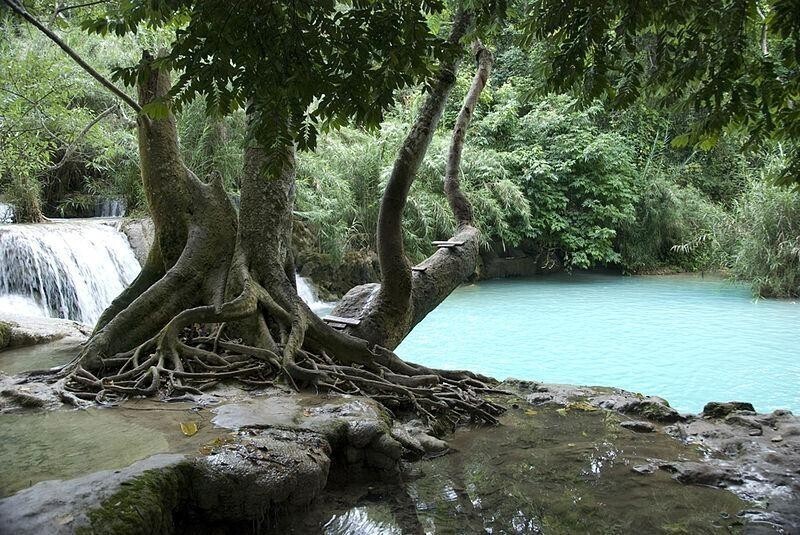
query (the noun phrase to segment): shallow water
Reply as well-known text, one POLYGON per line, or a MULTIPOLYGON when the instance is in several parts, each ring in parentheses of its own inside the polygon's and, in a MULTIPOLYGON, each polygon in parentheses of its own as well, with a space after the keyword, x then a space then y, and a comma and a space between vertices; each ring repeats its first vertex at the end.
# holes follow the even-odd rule
POLYGON ((41 411, 0 414, 0 498, 42 481, 56 479, 68 479, 96 471, 126 467, 134 462, 159 453, 197 453, 201 446, 226 433, 223 429, 215 428, 210 422, 212 415, 206 410, 194 410, 187 404, 180 403, 170 404, 143 400, 127 402, 122 408, 92 408, 85 410, 41 411), (198 427, 197 433, 190 437, 182 434, 180 422, 195 422, 198 427))
POLYGON ((620 428, 618 417, 605 411, 560 413, 555 407, 517 409, 504 416, 502 427, 458 431, 449 442, 458 452, 418 464, 419 476, 401 485, 376 485, 370 488, 354 487, 328 492, 311 512, 283 529, 287 533, 339 535, 351 534, 488 533, 536 533, 559 534, 590 533, 734 533, 740 531, 742 520, 737 514, 748 506, 731 493, 711 488, 678 484, 662 471, 647 475, 635 473, 631 468, 652 459, 698 458, 699 453, 661 434, 639 434, 620 428))
POLYGON ((487 281, 459 288, 415 329, 396 351, 406 359, 433 367, 469 369, 500 378, 512 377, 555 383, 607 385, 664 397, 680 411, 699 412, 707 401, 749 400, 761 412, 782 408, 800 412, 800 302, 781 300, 753 300, 747 287, 718 279, 689 276, 628 277, 582 273, 525 279, 487 281))

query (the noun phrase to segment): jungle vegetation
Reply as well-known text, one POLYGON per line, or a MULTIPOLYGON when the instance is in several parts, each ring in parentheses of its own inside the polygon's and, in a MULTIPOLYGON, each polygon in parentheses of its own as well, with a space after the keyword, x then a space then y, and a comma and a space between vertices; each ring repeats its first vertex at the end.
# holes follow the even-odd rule
MULTIPOLYGON (((697 113, 683 106, 664 106, 640 96, 623 109, 613 109, 597 97, 581 107, 574 92, 544 92, 540 74, 547 52, 542 45, 522 47, 523 30, 512 26, 496 36, 496 70, 480 100, 461 166, 463 187, 474 206, 483 249, 492 247, 501 252, 520 247, 527 253, 541 255, 543 264, 571 269, 609 266, 632 273, 700 270, 719 271, 753 284, 754 292, 764 296, 797 296, 800 259, 798 196, 791 188, 776 187, 789 163, 795 143, 790 138, 753 144, 736 129, 712 141, 689 143, 687 135, 696 124, 697 113)), ((0 61, 3 82, 0 169, 4 201, 15 206, 19 220, 85 214, 101 198, 121 199, 131 215, 147 213, 139 172, 134 117, 39 32, 17 25, 5 11, 0 61)), ((374 252, 380 192, 384 187, 393 154, 423 97, 417 87, 402 90, 376 130, 348 127, 321 135, 316 151, 299 154, 296 219, 312 227, 316 249, 334 267, 350 252, 374 252)), ((448 133, 469 82, 469 73, 461 73, 445 115, 414 183, 405 214, 404 236, 408 255, 416 262, 431 252, 430 241, 449 237, 454 229, 442 187, 448 133)), ((246 126, 242 109, 222 117, 208 117, 203 97, 188 101, 177 115, 182 154, 189 167, 203 177, 213 170, 221 173, 227 192, 239 193, 246 126)), ((162 48, 170 42, 167 31, 143 28, 134 35, 88 35, 81 27, 82 18, 67 11, 51 17, 64 39, 103 73, 138 61, 137 50, 162 48)))
POLYGON ((797 108, 800 11, 792 0, 651 3, 572 1, 321 1, 218 3, 192 0, 103 2, 81 7, 3 0, 0 114, 0 174, 5 198, 21 221, 38 221, 112 195, 154 220, 156 240, 140 276, 106 310, 80 356, 57 376, 65 398, 77 403, 114 396, 195 393, 225 377, 260 385, 279 376, 294 384, 370 395, 393 409, 493 421, 500 408, 479 396, 491 388, 475 373, 434 370, 402 361, 392 351, 416 324, 476 269, 481 249, 534 255, 549 269, 619 268, 631 272, 716 269, 752 282, 762 296, 798 295, 800 252, 797 145, 800 121, 797 108), (349 251, 375 251, 381 282, 354 288, 341 299, 333 314, 359 320, 336 331, 304 306, 293 285, 295 221, 311 229, 316 248, 336 264, 349 251), (443 250, 430 247, 434 240, 451 239, 443 250))

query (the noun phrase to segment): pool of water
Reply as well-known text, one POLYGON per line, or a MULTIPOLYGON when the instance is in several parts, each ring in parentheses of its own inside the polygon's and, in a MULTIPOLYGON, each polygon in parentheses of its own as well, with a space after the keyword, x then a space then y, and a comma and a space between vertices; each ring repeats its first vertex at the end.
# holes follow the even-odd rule
POLYGON ((634 277, 578 273, 525 279, 496 280, 460 287, 421 323, 396 350, 401 357, 433 367, 469 369, 499 378, 513 377, 546 382, 612 386, 663 397, 680 411, 699 412, 707 401, 751 401, 760 413, 782 408, 800 412, 800 303, 791 300, 753 300, 748 287, 718 279, 689 276, 656 276, 634 277))
POLYGON ((560 534, 595 533, 687 534, 740 533, 744 521, 739 512, 752 507, 730 493, 707 487, 680 485, 662 470, 649 475, 637 474, 632 468, 653 459, 698 459, 700 454, 661 433, 639 434, 620 428, 617 415, 601 411, 560 413, 555 407, 521 408, 507 412, 500 427, 458 431, 448 439, 454 453, 415 464, 416 477, 405 478, 404 483, 343 488, 333 484, 308 513, 294 517, 290 525, 275 531, 281 533, 339 535, 495 533, 508 534, 560 534))
POLYGON ((92 408, 84 410, 28 411, 10 414, 0 414, 0 440, 4 446, 0 450, 0 499, 41 481, 56 479, 68 479, 99 470, 122 468, 138 460, 160 453, 196 454, 202 446, 227 432, 211 425, 212 414, 206 410, 196 410, 194 406, 184 403, 169 404, 147 400, 132 400, 117 408, 92 408), (191 436, 186 436, 181 430, 181 423, 194 422, 199 430, 191 436))

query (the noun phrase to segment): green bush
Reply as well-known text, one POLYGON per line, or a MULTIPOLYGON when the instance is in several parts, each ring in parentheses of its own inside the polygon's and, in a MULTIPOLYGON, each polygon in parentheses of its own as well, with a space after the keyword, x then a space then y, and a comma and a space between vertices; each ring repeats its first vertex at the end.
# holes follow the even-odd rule
POLYGON ((747 190, 736 205, 734 211, 737 224, 737 248, 732 256, 731 268, 735 277, 752 282, 755 293, 765 297, 800 297, 800 195, 797 191, 774 186, 760 176, 749 181, 747 190))

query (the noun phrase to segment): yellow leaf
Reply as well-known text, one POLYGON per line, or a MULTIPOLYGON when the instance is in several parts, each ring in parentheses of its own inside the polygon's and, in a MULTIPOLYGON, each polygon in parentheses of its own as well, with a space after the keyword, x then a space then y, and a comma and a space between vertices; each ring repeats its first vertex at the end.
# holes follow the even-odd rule
POLYGON ((196 422, 180 422, 180 428, 183 434, 188 437, 195 435, 198 431, 198 427, 196 422))
POLYGON ((538 414, 538 411, 530 409, 526 409, 528 410, 525 410, 525 414, 528 415, 534 415, 538 414))
POLYGON ((591 412, 600 410, 598 408, 592 405, 585 401, 580 401, 576 402, 571 402, 566 405, 567 410, 579 410, 591 412))

